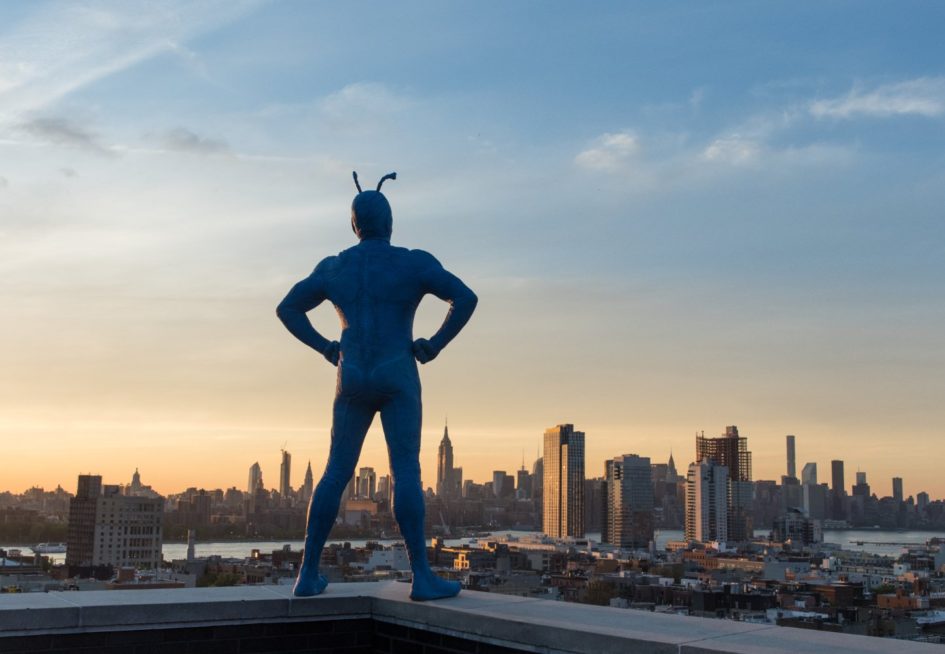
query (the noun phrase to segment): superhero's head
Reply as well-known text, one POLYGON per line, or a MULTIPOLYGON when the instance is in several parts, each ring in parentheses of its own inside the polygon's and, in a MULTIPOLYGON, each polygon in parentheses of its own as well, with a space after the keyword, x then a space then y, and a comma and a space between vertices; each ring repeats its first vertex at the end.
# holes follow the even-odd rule
POLYGON ((362 191, 358 179, 357 173, 353 171, 353 177, 359 192, 353 200, 351 210, 351 221, 353 230, 360 240, 371 238, 380 238, 389 240, 392 232, 392 213, 390 205, 386 198, 380 191, 382 184, 388 179, 396 179, 396 173, 391 173, 383 177, 378 184, 376 190, 362 191))

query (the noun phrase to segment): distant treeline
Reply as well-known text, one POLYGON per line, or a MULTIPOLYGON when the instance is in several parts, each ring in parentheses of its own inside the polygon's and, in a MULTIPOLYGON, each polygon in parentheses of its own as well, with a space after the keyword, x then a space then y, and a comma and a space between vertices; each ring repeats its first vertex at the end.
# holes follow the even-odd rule
POLYGON ((67 525, 63 523, 50 523, 43 521, 34 521, 30 523, 19 522, 7 523, 0 522, 0 542, 10 545, 16 544, 25 545, 32 545, 42 542, 65 542, 67 537, 67 525))

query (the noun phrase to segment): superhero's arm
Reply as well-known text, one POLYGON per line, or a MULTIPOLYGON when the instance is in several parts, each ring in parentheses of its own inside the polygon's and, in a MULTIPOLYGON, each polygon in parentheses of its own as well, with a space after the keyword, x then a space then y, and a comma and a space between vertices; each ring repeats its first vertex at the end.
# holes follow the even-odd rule
POLYGON ((323 271, 328 258, 319 264, 309 277, 295 284, 276 309, 277 315, 288 330, 298 339, 321 354, 333 365, 337 365, 339 357, 339 345, 337 341, 330 341, 322 336, 313 326, 306 314, 327 299, 323 271))
POLYGON ((450 304, 450 308, 442 325, 430 339, 418 339, 414 345, 414 353, 418 361, 425 363, 435 358, 444 347, 458 335, 471 317, 477 305, 478 299, 475 293, 457 277, 444 269, 440 263, 431 255, 425 252, 417 251, 422 268, 421 281, 425 293, 430 293, 450 304))

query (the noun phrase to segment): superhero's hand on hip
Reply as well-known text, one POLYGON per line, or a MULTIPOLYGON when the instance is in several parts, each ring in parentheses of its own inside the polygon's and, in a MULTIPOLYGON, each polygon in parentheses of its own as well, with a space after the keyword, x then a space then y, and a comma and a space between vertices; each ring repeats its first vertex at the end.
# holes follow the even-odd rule
POLYGON ((433 360, 439 354, 440 350, 433 345, 429 340, 421 338, 414 341, 413 348, 413 353, 417 361, 423 364, 433 360))
POLYGON ((338 341, 331 341, 325 348, 322 353, 326 360, 336 367, 338 364, 340 353, 340 345, 338 341))

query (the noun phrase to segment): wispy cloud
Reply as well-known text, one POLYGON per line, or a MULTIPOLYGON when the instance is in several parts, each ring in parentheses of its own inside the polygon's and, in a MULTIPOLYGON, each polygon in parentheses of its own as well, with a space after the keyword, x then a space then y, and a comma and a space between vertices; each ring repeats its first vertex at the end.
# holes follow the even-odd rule
POLYGON ((160 140, 163 146, 169 150, 205 155, 225 153, 229 151, 229 144, 223 140, 200 136, 187 128, 179 127, 165 133, 160 140))
POLYGON ((640 140, 632 131, 621 131, 613 133, 606 133, 597 138, 590 147, 580 152, 575 158, 575 163, 582 167, 593 170, 615 171, 627 164, 631 158, 635 157, 640 151, 640 140))
POLYGON ((162 52, 179 50, 181 41, 216 27, 253 9, 258 2, 213 0, 199 3, 173 2, 154 3, 141 1, 99 3, 91 6, 65 2, 40 7, 0 38, 0 119, 19 121, 23 113, 41 109, 80 88, 162 52))
POLYGON ((730 164, 745 164, 755 162, 762 152, 762 146, 757 140, 737 134, 729 134, 715 139, 705 147, 701 153, 701 157, 706 161, 730 164))
POLYGON ((317 107, 322 116, 334 129, 355 130, 359 132, 376 131, 389 127, 390 123, 403 118, 407 109, 415 107, 417 103, 414 99, 381 83, 369 82, 358 82, 347 85, 319 100, 317 107))
POLYGON ((855 88, 845 95, 837 98, 816 100, 809 103, 809 111, 814 117, 847 119, 857 116, 884 117, 907 115, 915 115, 929 117, 941 116, 945 111, 945 77, 924 77, 896 83, 882 85, 872 89, 855 88))
POLYGON ((414 103, 406 97, 392 90, 384 84, 369 82, 359 82, 348 85, 324 98, 321 103, 322 110, 327 114, 334 117, 342 117, 352 113, 388 113, 407 109, 414 103))
POLYGON ((114 156, 114 152, 100 141, 97 135, 77 124, 67 119, 58 117, 46 117, 42 118, 36 118, 22 124, 21 129, 43 142, 76 148, 108 156, 114 156))

